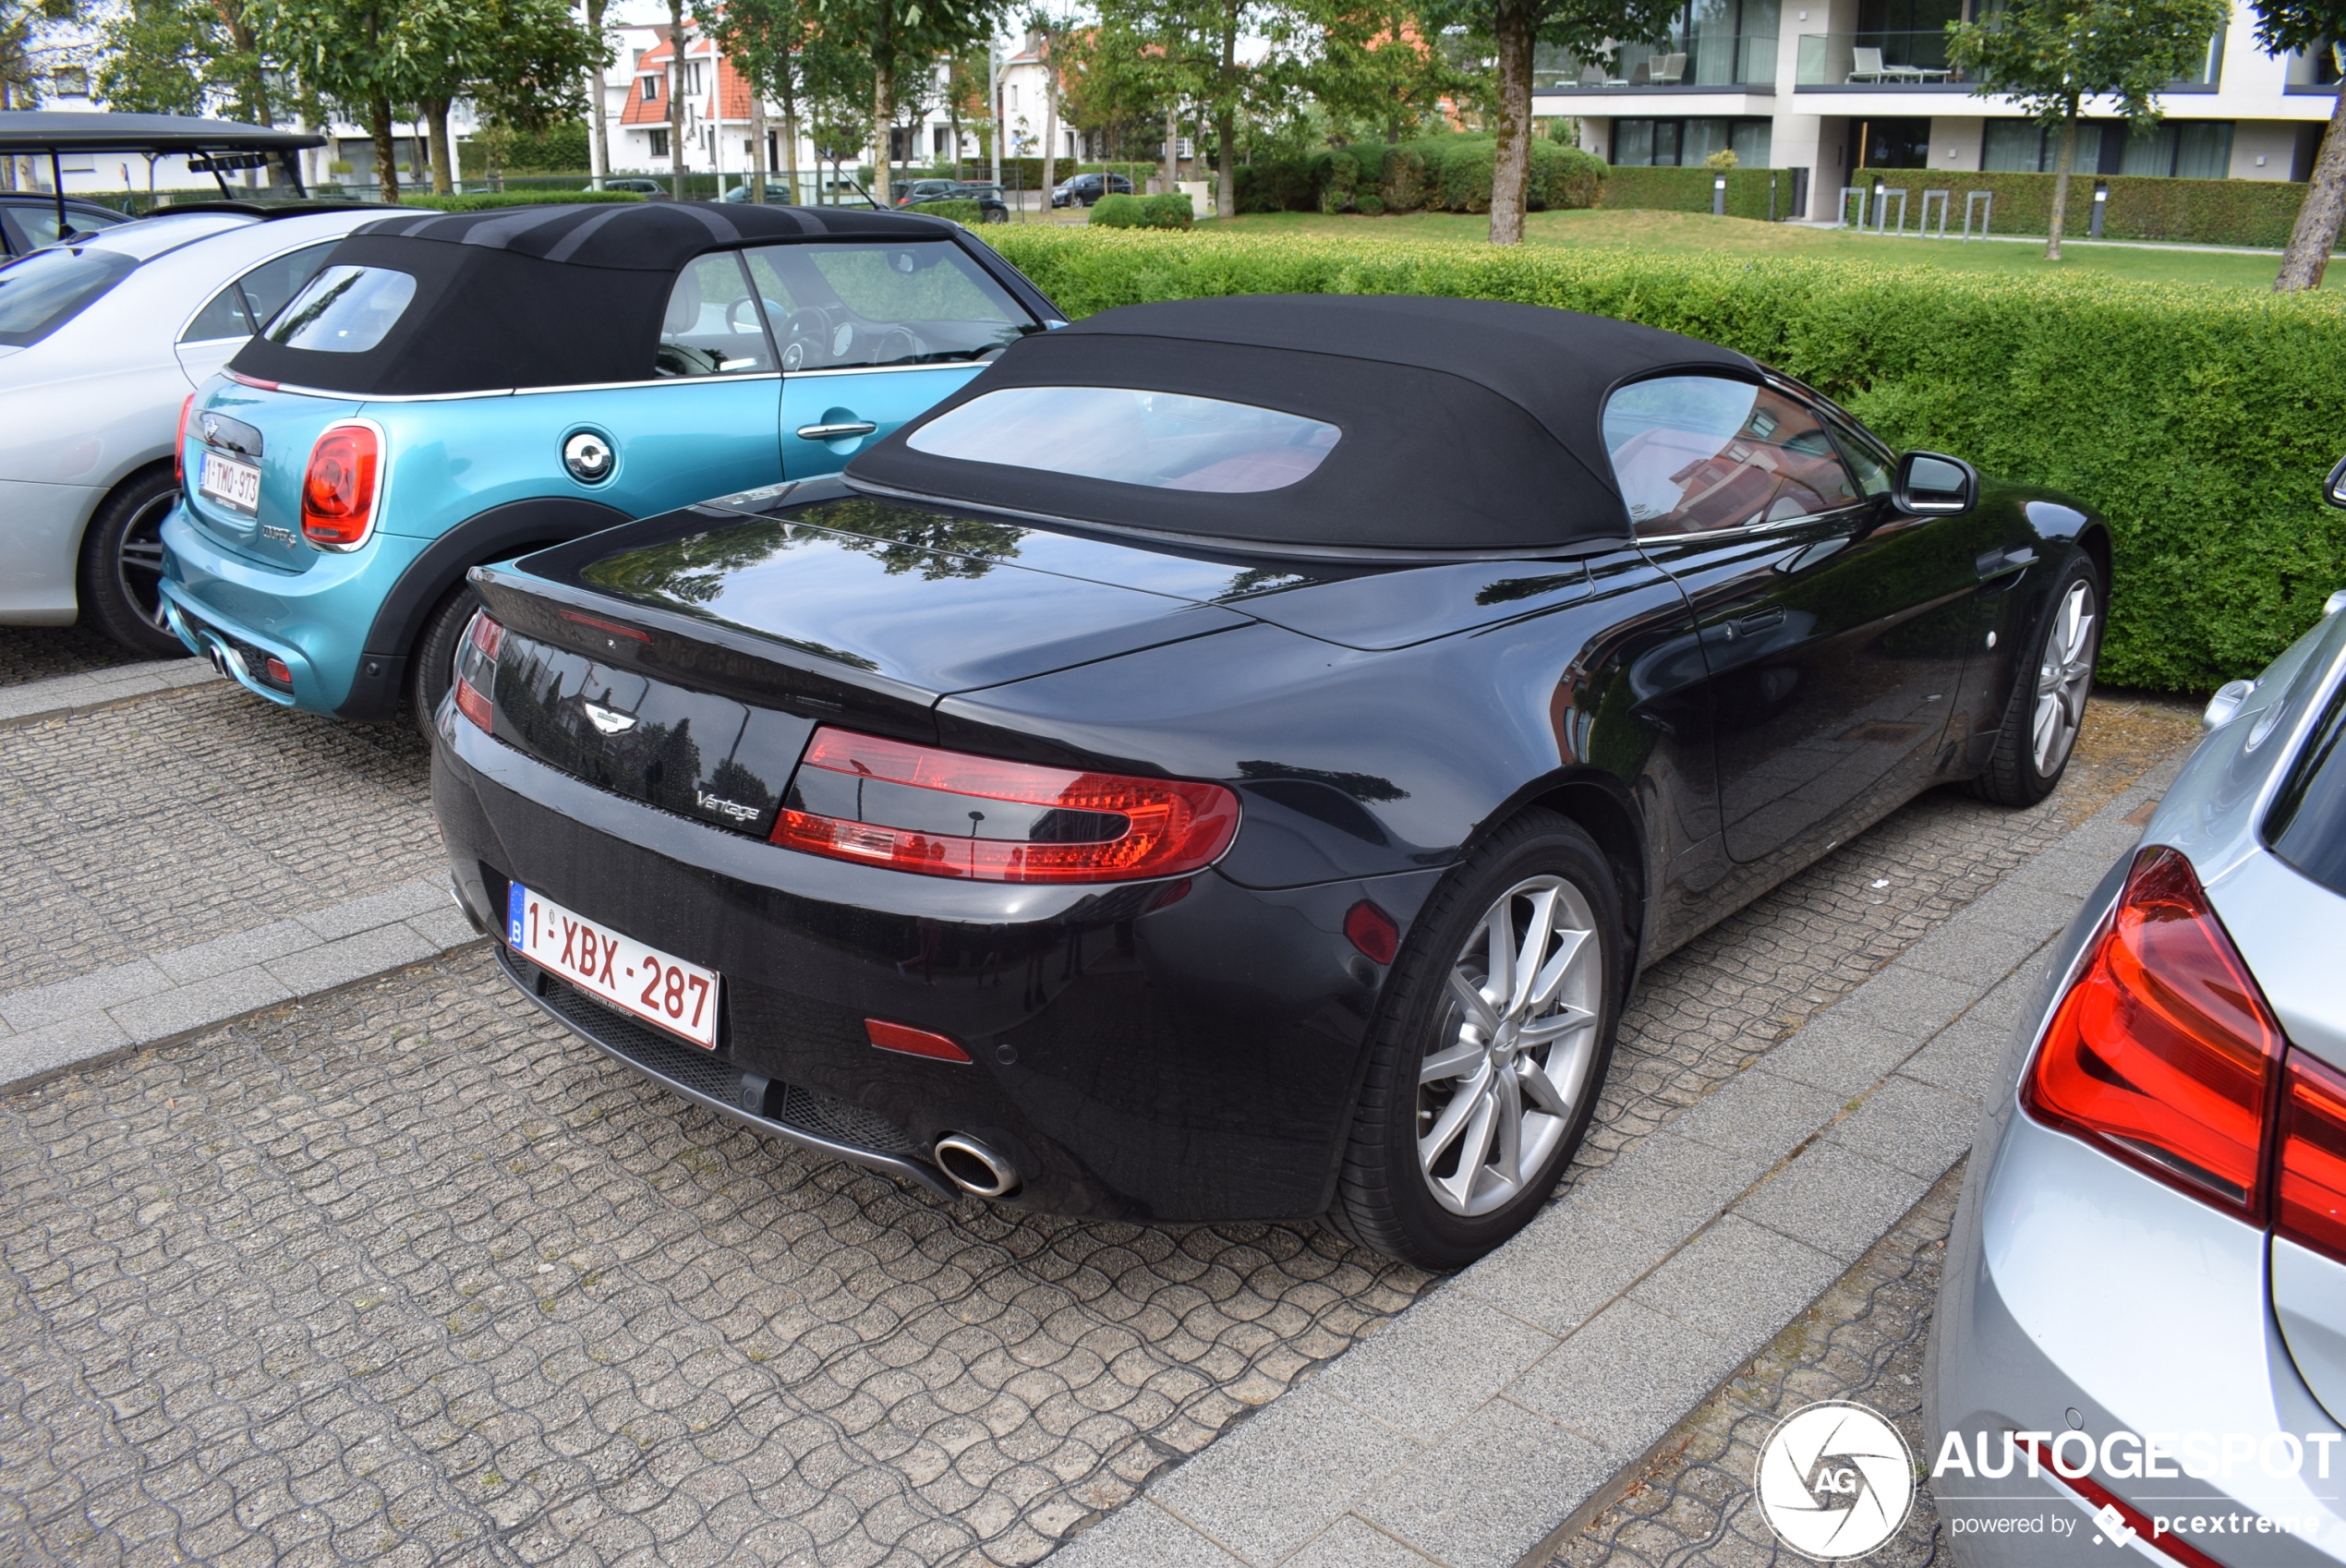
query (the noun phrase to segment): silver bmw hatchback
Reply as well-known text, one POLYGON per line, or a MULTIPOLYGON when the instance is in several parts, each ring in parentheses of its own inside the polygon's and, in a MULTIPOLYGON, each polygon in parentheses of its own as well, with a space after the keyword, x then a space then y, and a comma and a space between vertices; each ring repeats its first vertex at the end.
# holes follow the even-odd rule
MULTIPOLYGON (((2233 681, 2208 706, 2206 735, 2149 820, 2141 844, 2112 868, 2054 952, 2040 1004, 2024 1018, 1975 1150, 1948 1249, 1928 1382, 1931 1480, 1951 1555, 1967 1568, 2098 1563, 2136 1552, 2190 1568, 2346 1563, 2346 590, 2319 622, 2254 681, 2233 681)), ((2346 507, 2346 462, 2328 480, 2327 500, 2346 507)))

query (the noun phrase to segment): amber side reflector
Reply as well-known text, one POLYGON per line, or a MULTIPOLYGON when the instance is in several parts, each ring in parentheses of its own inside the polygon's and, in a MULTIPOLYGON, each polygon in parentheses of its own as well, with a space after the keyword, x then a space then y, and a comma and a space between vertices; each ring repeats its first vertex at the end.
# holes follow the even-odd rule
POLYGON ((962 1047, 947 1036, 875 1019, 866 1019, 867 1036, 872 1044, 880 1049, 939 1060, 966 1063, 973 1059, 962 1047))

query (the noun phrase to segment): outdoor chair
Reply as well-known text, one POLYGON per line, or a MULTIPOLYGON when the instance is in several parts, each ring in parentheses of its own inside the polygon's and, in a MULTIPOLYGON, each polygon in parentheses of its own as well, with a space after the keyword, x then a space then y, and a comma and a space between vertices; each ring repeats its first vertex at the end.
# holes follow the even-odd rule
POLYGON ((1852 65, 1844 78, 1848 82, 1867 81, 1878 82, 1883 79, 1885 73, 1881 49, 1877 46, 1858 46, 1852 49, 1852 65))
POLYGON ((1675 53, 1660 56, 1651 62, 1650 82, 1653 85, 1675 85, 1682 82, 1688 55, 1684 53, 1675 53))

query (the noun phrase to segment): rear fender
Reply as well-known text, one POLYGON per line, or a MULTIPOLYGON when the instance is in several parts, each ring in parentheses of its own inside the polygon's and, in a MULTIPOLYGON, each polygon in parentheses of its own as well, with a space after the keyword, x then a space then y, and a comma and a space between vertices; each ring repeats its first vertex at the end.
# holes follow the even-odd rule
POLYGON ((397 708, 404 688, 406 658, 429 615, 473 566, 564 542, 631 521, 626 513, 605 504, 576 498, 554 497, 515 501, 490 509, 448 530, 429 545, 405 571, 379 608, 361 654, 347 700, 335 712, 343 718, 364 721, 385 719, 397 708))

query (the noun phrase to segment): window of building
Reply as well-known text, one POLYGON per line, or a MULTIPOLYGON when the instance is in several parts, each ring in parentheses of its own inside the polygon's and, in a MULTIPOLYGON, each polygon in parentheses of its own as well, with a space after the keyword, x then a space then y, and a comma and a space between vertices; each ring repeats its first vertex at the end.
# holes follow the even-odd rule
POLYGON ((2324 40, 2308 49, 2286 55, 2286 86, 2292 90, 2303 89, 2333 91, 2346 67, 2346 41, 2324 40))
POLYGON ((669 130, 665 127, 653 127, 648 132, 648 155, 658 160, 669 157, 669 130))
POLYGON ((1614 120, 1612 164, 1627 167, 1699 165, 1710 154, 1723 149, 1735 151, 1741 167, 1768 167, 1771 159, 1772 122, 1761 118, 1709 117, 1680 119, 1626 118, 1614 120))
POLYGON ((656 102, 659 97, 659 78, 652 76, 646 76, 640 79, 640 97, 643 102, 656 102))
POLYGON ((1856 504, 1862 499, 1817 411, 1776 388, 1708 376, 1680 376, 1635 382, 1614 394, 1606 404, 1602 430, 1619 487, 1634 525, 1641 537, 1693 534, 1792 520, 1856 504))
POLYGON ((1930 141, 1930 119, 1920 117, 1856 120, 1850 127, 1849 163, 1856 170, 1890 170, 1928 168, 1930 141))
MULTIPOLYGON (((2199 178, 2229 178, 2234 127, 2233 122, 2165 119, 2137 135, 2123 121, 2080 121, 2072 163, 2074 175, 2113 175, 2199 178)), ((1989 120, 1984 126, 1982 168, 1986 172, 2054 172, 2058 170, 2062 132, 2031 120, 1989 120)))
POLYGON ((89 89, 87 70, 79 66, 67 66, 56 69, 52 76, 53 90, 56 96, 65 97, 88 96, 89 89))

